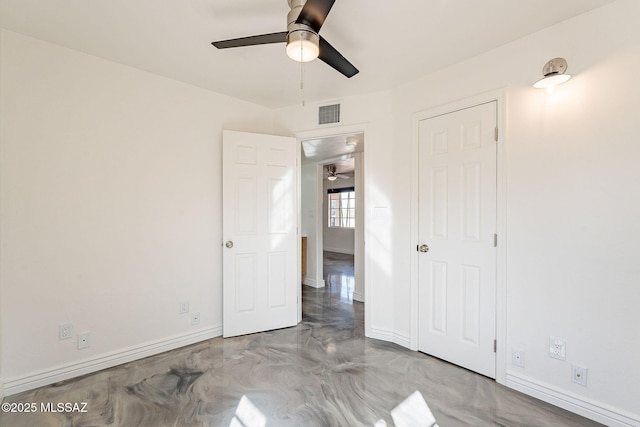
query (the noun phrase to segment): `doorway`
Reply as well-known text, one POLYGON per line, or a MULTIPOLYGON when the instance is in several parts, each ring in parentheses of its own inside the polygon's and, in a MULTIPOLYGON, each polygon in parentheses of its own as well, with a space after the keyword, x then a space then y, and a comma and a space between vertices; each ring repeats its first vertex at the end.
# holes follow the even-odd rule
POLYGON ((351 298, 356 301, 364 302, 364 214, 362 209, 364 197, 363 162, 364 152, 364 132, 360 131, 334 135, 321 135, 310 138, 301 138, 301 216, 302 236, 306 237, 307 245, 306 274, 303 278, 303 284, 315 288, 322 288, 329 285, 324 270, 327 262, 331 263, 344 255, 352 260, 352 284, 343 289, 350 289, 351 298))
POLYGON ((322 218, 323 277, 327 287, 340 289, 339 294, 351 301, 363 301, 361 291, 355 291, 354 262, 356 235, 356 221, 360 212, 357 206, 357 197, 355 189, 355 158, 351 157, 344 160, 336 161, 323 165, 324 169, 322 177, 322 218))

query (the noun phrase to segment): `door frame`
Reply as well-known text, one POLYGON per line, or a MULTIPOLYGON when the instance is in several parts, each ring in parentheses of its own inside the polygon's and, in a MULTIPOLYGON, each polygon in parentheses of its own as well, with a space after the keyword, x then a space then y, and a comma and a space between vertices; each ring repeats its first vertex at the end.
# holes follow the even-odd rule
MULTIPOLYGON (((368 300, 370 294, 367 283, 368 259, 366 250, 367 230, 367 222, 365 216, 365 210, 367 195, 367 158, 367 152, 366 147, 361 154, 361 168, 359 173, 363 190, 361 196, 361 202, 356 221, 356 228, 361 227, 361 232, 357 228, 355 234, 356 239, 354 247, 354 274, 356 282, 361 280, 361 288, 364 295, 365 312, 364 313, 365 335, 369 337, 368 328, 370 323, 371 315, 368 310, 371 305, 368 300), (359 251, 361 262, 357 267, 355 258, 359 251)), ((310 139, 319 139, 358 133, 362 133, 366 144, 368 124, 359 124, 310 130, 303 130, 294 132, 294 136, 298 139, 301 148, 302 141, 310 139)), ((316 232, 320 234, 316 240, 317 263, 322 269, 323 237, 323 205, 324 197, 322 183, 323 166, 317 164, 318 188, 318 194, 317 207, 315 215, 317 219, 316 226, 316 232)))
POLYGON ((419 149, 418 130, 420 121, 443 115, 489 102, 496 101, 498 134, 497 149, 497 207, 496 211, 497 221, 496 227, 498 238, 496 265, 496 381, 501 384, 506 384, 506 363, 507 359, 506 336, 506 249, 507 242, 506 227, 506 163, 505 139, 506 132, 504 119, 506 110, 505 95, 505 90, 501 89, 474 96, 417 112, 412 115, 411 170, 411 234, 410 281, 411 305, 410 309, 411 317, 411 349, 417 351, 419 342, 418 299, 419 282, 418 257, 419 253, 415 249, 419 243, 419 228, 418 207, 419 162, 418 157, 419 149))

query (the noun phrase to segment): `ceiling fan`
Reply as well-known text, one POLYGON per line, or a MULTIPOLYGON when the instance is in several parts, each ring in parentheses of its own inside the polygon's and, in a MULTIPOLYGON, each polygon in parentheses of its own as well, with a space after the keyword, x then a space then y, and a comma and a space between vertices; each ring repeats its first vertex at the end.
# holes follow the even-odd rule
POLYGON ((350 177, 349 175, 337 174, 337 169, 335 165, 330 165, 326 167, 327 171, 327 179, 330 181, 334 181, 338 178, 343 179, 349 179, 350 177))
POLYGON ((287 55, 292 59, 299 62, 308 62, 318 58, 344 75, 349 78, 356 74, 360 71, 322 37, 318 34, 335 0, 287 0, 291 9, 287 17, 287 31, 259 35, 212 42, 212 45, 219 49, 266 44, 281 43, 286 43, 287 55))

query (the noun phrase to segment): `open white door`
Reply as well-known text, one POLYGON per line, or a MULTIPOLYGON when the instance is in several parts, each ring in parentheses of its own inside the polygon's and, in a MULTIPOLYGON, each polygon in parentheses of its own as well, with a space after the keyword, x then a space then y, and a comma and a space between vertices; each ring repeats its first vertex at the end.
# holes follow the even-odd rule
POLYGON ((418 127, 419 160, 419 260, 419 350, 495 379, 496 363, 494 344, 496 333, 496 251, 494 240, 496 229, 496 149, 495 134, 497 115, 496 101, 422 120, 418 127))
POLYGON ((299 276, 298 247, 297 158, 298 146, 295 138, 230 131, 223 131, 223 337, 229 337, 297 325, 298 318, 298 300, 299 276))

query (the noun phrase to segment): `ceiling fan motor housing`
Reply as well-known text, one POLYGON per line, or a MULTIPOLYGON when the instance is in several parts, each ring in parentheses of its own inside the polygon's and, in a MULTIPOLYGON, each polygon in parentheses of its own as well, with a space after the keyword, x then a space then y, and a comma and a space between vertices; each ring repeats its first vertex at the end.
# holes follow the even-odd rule
POLYGON ((288 31, 293 31, 292 24, 295 24, 295 22, 298 18, 302 9, 306 2, 306 0, 288 0, 288 3, 291 9, 287 16, 287 27, 288 31))
POLYGON ((319 36, 312 28, 307 25, 296 22, 304 5, 307 0, 287 0, 291 9, 287 16, 287 29, 288 33, 286 39, 286 47, 288 56, 300 62, 308 62, 317 58, 319 53, 319 36))

